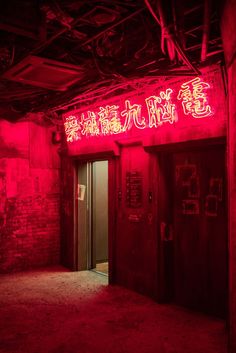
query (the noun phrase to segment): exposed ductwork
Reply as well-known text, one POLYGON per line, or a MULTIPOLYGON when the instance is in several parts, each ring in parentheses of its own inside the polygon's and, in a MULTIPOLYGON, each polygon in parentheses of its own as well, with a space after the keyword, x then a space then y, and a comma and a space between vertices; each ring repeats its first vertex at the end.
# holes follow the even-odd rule
POLYGON ((210 7, 210 0, 194 0, 190 2, 186 0, 169 0, 165 1, 147 0, 127 0, 123 2, 119 0, 92 0, 88 2, 73 0, 20 0, 8 0, 6 4, 0 4, 0 75, 0 106, 2 100, 2 109, 8 109, 6 103, 17 106, 17 110, 22 110, 36 111, 43 110, 45 106, 53 109, 60 102, 100 87, 119 85, 139 78, 148 77, 191 75, 199 75, 202 66, 217 62, 223 61, 222 45, 219 26, 220 14, 218 10, 218 2, 212 2, 210 7), (56 65, 49 65, 51 59, 56 65), (32 86, 32 97, 29 93, 32 86), (63 94, 59 94, 61 90, 65 90, 63 94), (25 63, 31 65, 25 68, 25 63))
POLYGON ((78 66, 57 61, 34 56, 29 56, 23 60, 19 63, 13 67, 4 74, 4 78, 15 81, 47 89, 59 91, 64 91, 68 89, 71 85, 81 80, 84 74, 82 68, 78 66))

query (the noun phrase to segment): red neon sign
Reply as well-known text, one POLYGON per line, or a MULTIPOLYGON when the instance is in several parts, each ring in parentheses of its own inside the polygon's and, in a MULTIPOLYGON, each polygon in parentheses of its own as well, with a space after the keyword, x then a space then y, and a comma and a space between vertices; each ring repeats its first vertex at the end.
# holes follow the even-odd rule
POLYGON ((116 104, 101 106, 97 109, 84 112, 72 112, 66 114, 64 124, 67 141, 72 142, 80 140, 84 137, 103 136, 114 135, 127 132, 133 128, 140 130, 148 128, 153 129, 157 128, 166 123, 173 124, 178 121, 177 105, 174 101, 174 98, 181 102, 181 105, 184 115, 189 115, 195 118, 205 118, 213 115, 212 109, 208 102, 208 98, 206 90, 211 86, 198 77, 197 77, 182 84, 177 94, 170 88, 160 91, 158 95, 152 95, 144 99, 146 105, 138 104, 131 99, 126 99, 123 104, 115 105, 116 104), (143 113, 144 109, 147 112, 145 117, 143 113))
POLYGON ((124 132, 130 129, 134 123, 134 126, 138 129, 144 129, 146 126, 145 118, 141 116, 141 112, 142 106, 139 104, 137 104, 131 105, 131 101, 127 100, 125 102, 125 107, 126 109, 121 112, 121 116, 125 116, 125 122, 123 128, 123 132, 124 132))
POLYGON ((168 122, 172 124, 178 120, 176 108, 175 104, 171 103, 171 95, 173 91, 173 90, 169 88, 165 91, 167 92, 161 91, 159 96, 158 97, 154 96, 151 96, 145 99, 148 111, 149 119, 149 128, 161 126, 164 122, 168 122))
POLYGON ((177 97, 178 100, 182 100, 182 105, 184 114, 191 114, 195 118, 203 118, 212 115, 212 111, 210 106, 208 103, 206 94, 203 90, 210 88, 209 84, 204 82, 198 77, 197 77, 181 85, 181 88, 177 97))

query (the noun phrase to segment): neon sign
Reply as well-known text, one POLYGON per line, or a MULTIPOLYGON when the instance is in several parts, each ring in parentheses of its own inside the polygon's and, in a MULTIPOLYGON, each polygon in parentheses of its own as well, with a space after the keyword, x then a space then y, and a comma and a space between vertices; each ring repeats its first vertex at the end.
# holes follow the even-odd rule
POLYGON ((65 132, 67 137, 67 141, 70 142, 76 141, 80 139, 80 133, 81 132, 77 131, 81 129, 80 124, 79 124, 77 119, 76 116, 70 115, 72 116, 70 116, 66 118, 66 122, 64 124, 65 132))
POLYGON ((168 88, 166 91, 167 92, 161 91, 159 96, 158 97, 154 96, 151 96, 145 99, 148 111, 149 119, 149 126, 150 128, 155 127, 157 127, 165 122, 168 122, 172 124, 176 121, 178 120, 176 108, 175 104, 171 103, 171 100, 170 95, 172 94, 173 90, 168 88))
POLYGON ((211 86, 209 84, 201 81, 202 80, 198 77, 183 84, 182 83, 181 89, 177 97, 178 100, 182 100, 182 104, 183 110, 185 115, 191 114, 195 118, 203 118, 212 115, 212 111, 210 106, 208 103, 206 93, 203 91, 211 86))
POLYGON ((102 135, 116 134, 122 132, 122 127, 120 119, 118 116, 119 111, 118 113, 119 106, 115 105, 110 106, 108 105, 104 108, 105 107, 100 107, 100 109, 98 113, 101 130, 102 135))
POLYGON ((126 109, 121 112, 121 116, 125 116, 126 117, 124 126, 123 127, 123 132, 124 132, 130 129, 132 127, 133 123, 137 129, 142 129, 146 127, 145 117, 141 117, 141 110, 142 106, 140 104, 136 104, 132 105, 131 104, 129 100, 126 100, 125 103, 125 107, 126 109))
POLYGON ((115 135, 126 132, 134 128, 140 130, 148 128, 153 129, 157 128, 167 123, 172 124, 178 122, 177 104, 172 100, 177 97, 177 102, 181 101, 181 105, 184 115, 189 115, 195 118, 205 118, 213 115, 212 109, 208 102, 208 98, 206 90, 210 88, 209 84, 204 82, 201 78, 197 77, 182 84, 177 94, 170 88, 160 91, 158 95, 152 95, 144 99, 146 105, 138 104, 132 100, 127 99, 121 104, 116 104, 101 106, 98 109, 80 113, 76 112, 67 113, 64 124, 67 141, 72 142, 80 140, 84 137, 103 136, 115 135), (145 117, 143 113, 144 109, 147 112, 145 117))

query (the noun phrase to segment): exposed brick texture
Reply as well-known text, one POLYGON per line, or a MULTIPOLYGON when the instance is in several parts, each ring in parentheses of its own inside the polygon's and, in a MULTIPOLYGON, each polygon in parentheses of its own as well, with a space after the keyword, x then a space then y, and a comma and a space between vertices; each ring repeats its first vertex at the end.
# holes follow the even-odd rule
POLYGON ((60 241, 60 230, 59 207, 60 198, 59 189, 59 157, 57 152, 58 146, 53 145, 51 141, 51 129, 28 122, 13 124, 0 120, 0 148, 1 152, 0 157, 0 272, 3 273, 23 270, 46 265, 59 263, 60 241))

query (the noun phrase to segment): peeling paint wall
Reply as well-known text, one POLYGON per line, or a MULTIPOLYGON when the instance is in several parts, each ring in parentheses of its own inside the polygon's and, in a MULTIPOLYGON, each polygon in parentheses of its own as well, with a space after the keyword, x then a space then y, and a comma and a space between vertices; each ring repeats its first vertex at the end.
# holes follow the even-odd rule
POLYGON ((3 273, 28 269, 35 267, 59 263, 60 240, 59 205, 60 200, 59 187, 59 183, 60 159, 58 153, 58 146, 52 144, 52 131, 50 128, 37 125, 31 122, 19 122, 14 124, 0 119, 0 272, 3 273))

